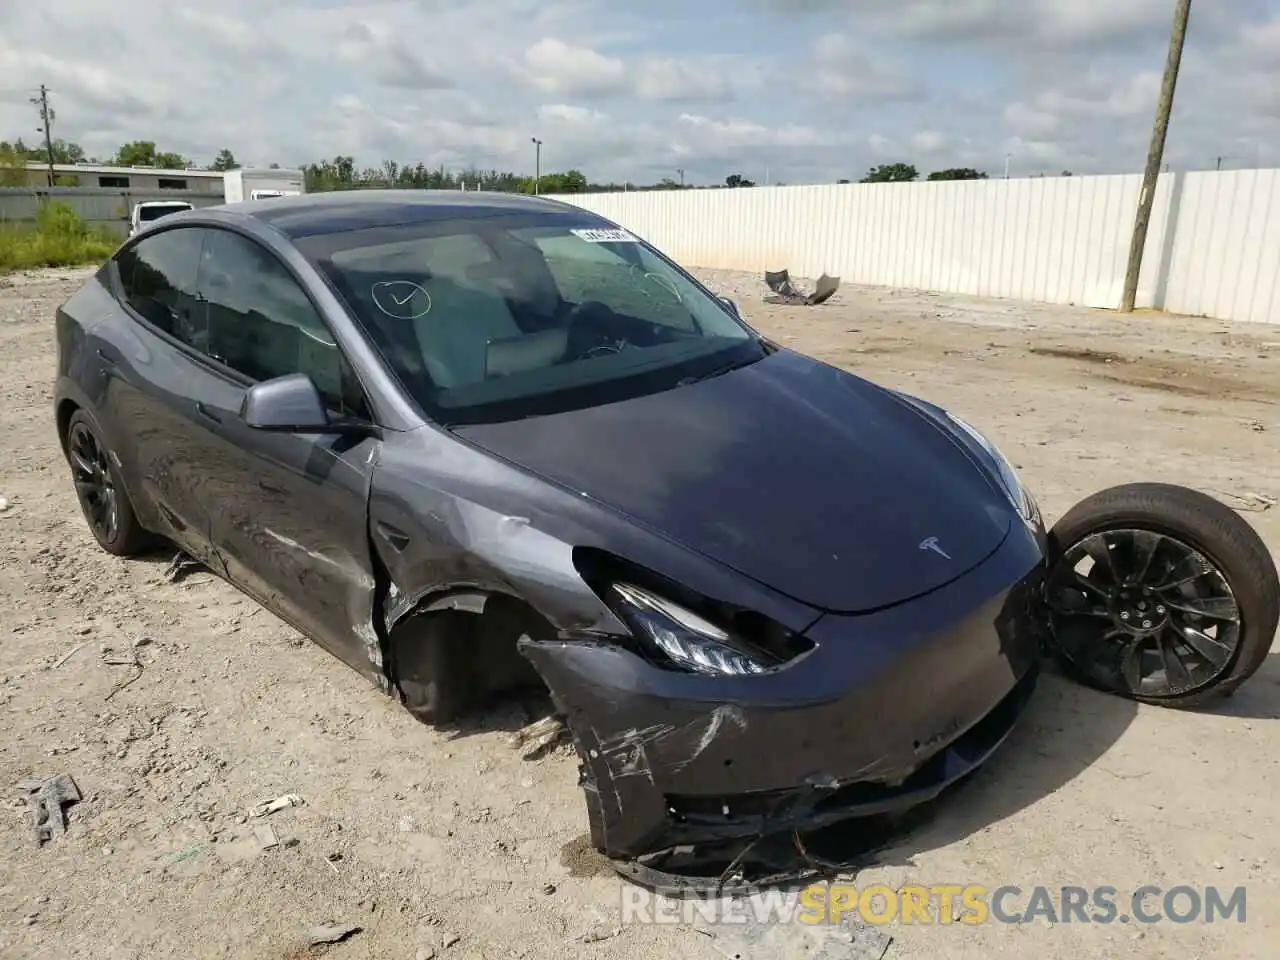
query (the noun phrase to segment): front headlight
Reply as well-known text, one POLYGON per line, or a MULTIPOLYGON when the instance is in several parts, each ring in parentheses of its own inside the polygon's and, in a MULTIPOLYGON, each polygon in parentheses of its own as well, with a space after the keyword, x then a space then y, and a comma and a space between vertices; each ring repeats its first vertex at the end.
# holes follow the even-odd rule
POLYGON ((701 673, 715 675, 744 676, 765 673, 770 667, 736 647, 729 634, 694 613, 638 587, 623 583, 614 583, 610 589, 626 620, 642 641, 647 641, 674 663, 684 668, 701 673))
POLYGON ((974 427, 952 413, 947 412, 948 419, 988 455, 995 465, 1003 486, 1022 519, 1028 523, 1035 523, 1039 521, 1039 511, 1034 499, 1023 485, 1015 469, 1009 461, 987 437, 974 427))

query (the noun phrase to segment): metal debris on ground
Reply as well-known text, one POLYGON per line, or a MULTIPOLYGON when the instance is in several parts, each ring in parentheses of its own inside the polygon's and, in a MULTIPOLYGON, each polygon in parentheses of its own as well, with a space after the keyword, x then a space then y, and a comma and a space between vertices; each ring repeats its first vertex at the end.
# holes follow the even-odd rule
POLYGON ((84 641, 71 649, 52 665, 51 669, 58 669, 74 656, 80 650, 93 641, 84 641))
POLYGON ((328 924, 311 928, 308 932, 307 937, 309 945, 314 946, 324 944, 332 944, 341 942, 353 935, 362 931, 362 927, 356 924, 328 924))
POLYGON ((616 926, 606 927, 598 927, 577 936, 567 939, 567 943, 577 942, 587 944, 602 942, 620 936, 623 927, 616 926))
POLYGON ((254 834, 259 843, 260 847, 264 850, 276 847, 279 843, 277 836, 273 828, 268 825, 264 824, 254 828, 254 834))
POLYGON ((181 582, 187 576, 197 571, 206 569, 203 564, 181 551, 175 554, 163 575, 166 580, 173 583, 181 582))
POLYGON ((30 779, 19 782, 17 789, 24 795, 37 846, 66 833, 66 818, 63 806, 80 802, 81 794, 71 775, 63 773, 44 779, 30 779))
POLYGON ((1211 490, 1209 492, 1236 502, 1230 504, 1235 510, 1244 511, 1264 512, 1277 504, 1277 500, 1269 496, 1255 492, 1248 492, 1244 494, 1235 494, 1223 491, 1211 490))
POLYGON ((251 808, 248 812, 249 817, 260 817, 291 807, 302 806, 304 802, 301 797, 295 794, 285 794, 272 800, 263 802, 251 808))
POLYGON ((108 649, 104 651, 102 662, 109 666, 130 666, 135 668, 134 674, 125 680, 117 683, 104 699, 109 701, 118 693, 139 679, 143 675, 144 666, 138 655, 136 648, 131 646, 129 653, 130 657, 126 659, 111 656, 112 651, 108 649))
POLYGON ((512 734, 508 740, 512 749, 521 751, 522 759, 532 759, 551 749, 556 745, 567 740, 569 736, 569 730, 562 717, 553 714, 528 725, 512 734))
POLYGON ((812 292, 807 294, 796 287, 789 275, 789 271, 785 269, 780 271, 765 271, 764 278, 766 285, 774 292, 773 296, 764 297, 764 302, 776 305, 799 306, 813 306, 826 302, 840 287, 840 278, 830 276, 825 273, 818 279, 812 292))

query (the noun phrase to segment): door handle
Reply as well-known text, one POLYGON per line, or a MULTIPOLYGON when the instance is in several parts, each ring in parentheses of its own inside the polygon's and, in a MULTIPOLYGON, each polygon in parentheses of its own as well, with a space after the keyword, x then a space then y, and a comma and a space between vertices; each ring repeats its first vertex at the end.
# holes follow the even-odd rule
POLYGON ((197 401, 195 405, 196 412, 201 416, 210 421, 216 424, 220 424, 222 422, 220 417, 213 413, 208 406, 201 402, 197 401))

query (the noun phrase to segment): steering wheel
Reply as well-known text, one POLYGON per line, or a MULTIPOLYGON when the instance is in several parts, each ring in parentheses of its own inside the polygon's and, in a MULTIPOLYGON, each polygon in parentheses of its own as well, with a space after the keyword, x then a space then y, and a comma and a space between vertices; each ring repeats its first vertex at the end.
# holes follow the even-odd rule
POLYGON ((600 301, 585 301, 572 308, 566 316, 567 336, 565 355, 570 360, 588 359, 619 352, 630 345, 618 330, 618 316, 612 308, 600 301))

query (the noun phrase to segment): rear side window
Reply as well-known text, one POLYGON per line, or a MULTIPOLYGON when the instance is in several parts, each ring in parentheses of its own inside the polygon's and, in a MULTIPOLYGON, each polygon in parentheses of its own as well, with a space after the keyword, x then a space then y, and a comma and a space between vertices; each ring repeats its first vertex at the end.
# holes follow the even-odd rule
POLYGON ((196 277, 201 254, 203 232, 194 228, 179 228, 150 236, 119 253, 116 258, 119 276, 128 305, 148 322, 176 339, 202 352, 206 350, 208 330, 203 307, 196 299, 196 277))
POLYGON ((259 382, 299 372, 310 376, 330 410, 349 416, 369 419, 369 412, 358 383, 323 319, 297 281, 273 253, 252 240, 224 230, 210 230, 200 258, 199 291, 208 304, 208 356, 248 378, 259 382))

